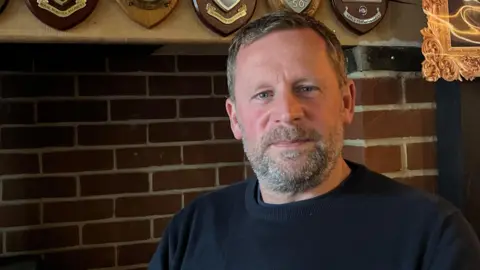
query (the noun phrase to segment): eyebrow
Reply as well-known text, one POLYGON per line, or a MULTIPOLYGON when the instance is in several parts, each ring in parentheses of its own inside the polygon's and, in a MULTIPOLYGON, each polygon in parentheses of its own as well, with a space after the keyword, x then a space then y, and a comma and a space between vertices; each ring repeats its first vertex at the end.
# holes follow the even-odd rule
POLYGON ((322 85, 321 81, 320 81, 315 78, 311 77, 306 77, 308 78, 302 78, 294 81, 293 84, 294 86, 297 85, 305 83, 312 83, 320 86, 321 83, 322 85))

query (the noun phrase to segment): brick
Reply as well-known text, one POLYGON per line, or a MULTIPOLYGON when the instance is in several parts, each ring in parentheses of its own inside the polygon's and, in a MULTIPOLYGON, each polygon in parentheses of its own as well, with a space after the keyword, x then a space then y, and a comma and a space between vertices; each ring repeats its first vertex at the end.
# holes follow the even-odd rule
POLYGON ((189 205, 191 203, 197 198, 202 195, 206 194, 210 191, 195 191, 193 192, 187 192, 183 194, 184 206, 184 207, 189 205))
POLYGON ((2 56, 2 60, 0 62, 0 71, 4 71, 25 72, 31 72, 32 70, 33 64, 32 57, 28 55, 24 54, 13 53, 9 54, 4 52, 2 56))
POLYGON ((130 221, 116 222, 102 223, 88 224, 84 225, 82 233, 83 237, 83 244, 97 244, 119 242, 123 242, 139 240, 146 240, 150 238, 150 220, 142 220, 138 221, 130 221))
POLYGON ((46 198, 53 198, 72 197, 76 196, 76 185, 74 177, 30 177, 32 178, 12 179, 7 179, 3 180, 3 192, 2 199, 6 201, 11 200, 33 199, 46 198))
POLYGON ((97 200, 80 200, 64 202, 58 202, 44 203, 43 218, 44 223, 73 222, 80 221, 99 220, 113 217, 113 200, 109 199, 99 199, 97 200))
POLYGON ((211 78, 208 76, 149 76, 149 90, 150 95, 155 96, 172 96, 195 95, 210 95, 212 91, 212 87, 211 78))
POLYGON ((434 83, 429 82, 422 78, 405 78, 405 90, 406 102, 408 103, 435 102, 435 90, 434 83))
POLYGON ((437 161, 436 144, 433 142, 429 142, 425 143, 421 143, 407 144, 407 154, 408 168, 412 170, 421 169, 433 169, 437 167, 437 161))
POLYGON ((12 102, 0 101, 0 125, 9 124, 34 124, 34 107, 33 103, 27 102, 12 102))
POLYGON ((199 72, 220 71, 226 71, 226 67, 227 55, 178 55, 177 58, 177 67, 180 72, 199 72))
POLYGON ((111 101, 111 116, 112 120, 132 120, 136 119, 140 120, 145 119, 168 119, 176 117, 176 101, 172 99, 136 99, 134 100, 115 100, 111 101))
POLYGON ((172 165, 181 163, 181 152, 179 146, 167 146, 165 147, 150 147, 134 148, 120 149, 116 150, 117 166, 119 168, 135 168, 157 166, 172 165))
POLYGON ((171 222, 172 218, 170 217, 163 217, 165 218, 160 218, 154 219, 154 236, 155 238, 159 238, 162 237, 163 234, 169 223, 171 222))
POLYGON ((42 75, 10 75, 2 77, 2 91, 1 96, 4 98, 27 97, 63 97, 74 96, 74 76, 42 75))
POLYGON ((95 268, 112 267, 115 265, 115 247, 101 247, 99 248, 87 248, 44 254, 44 259, 43 263, 46 269, 53 270, 62 270, 66 269, 73 270, 83 270, 95 268))
POLYGON ((359 146, 353 146, 345 145, 342 150, 342 154, 344 159, 358 163, 365 164, 365 147, 359 146))
POLYGON ((244 172, 245 170, 245 166, 241 165, 242 166, 234 166, 222 167, 218 168, 219 172, 219 184, 222 185, 228 185, 244 180, 245 176, 244 172))
POLYGON ((75 172, 89 171, 106 170, 113 169, 113 150, 79 150, 77 151, 65 151, 46 153, 43 154, 43 171, 46 173, 75 172))
POLYGON ((90 122, 107 121, 107 101, 88 101, 82 100, 80 101, 51 101, 39 102, 37 106, 38 122, 52 123, 55 122, 90 122))
POLYGON ((109 70, 113 72, 175 72, 175 56, 171 55, 150 55, 146 56, 140 55, 136 55, 132 56, 128 55, 129 56, 111 57, 108 60, 109 70))
POLYGON ((16 149, 33 148, 56 147, 68 147, 74 145, 74 127, 69 127, 60 126, 56 127, 27 127, 5 128, 1 128, 1 140, 0 144, 2 149, 16 149))
POLYGON ((79 86, 79 96, 111 96, 116 95, 125 96, 146 95, 146 78, 141 76, 126 76, 104 75, 92 75, 88 76, 79 76, 78 80, 79 86))
POLYGON ((213 80, 213 84, 214 92, 216 95, 223 95, 228 96, 229 92, 228 93, 228 88, 227 77, 225 76, 214 76, 213 80))
POLYGON ((425 191, 434 194, 438 194, 438 185, 437 180, 438 182, 437 176, 433 175, 433 176, 426 175, 428 176, 419 176, 400 178, 395 178, 393 179, 409 186, 425 191))
POLYGON ((381 173, 388 172, 393 172, 400 171, 402 167, 401 160, 401 146, 373 146, 371 147, 367 147, 365 151, 365 163, 369 168, 373 170, 381 173))
POLYGON ((379 111, 371 111, 359 112, 355 114, 353 123, 345 129, 345 139, 365 139, 382 138, 399 137, 422 136, 431 136, 435 135, 435 111, 432 109, 417 109, 413 110, 401 110, 379 111))
POLYGON ((163 171, 157 172, 153 174, 153 191, 163 190, 186 189, 190 188, 211 187, 215 186, 215 169, 207 168, 209 169, 191 169, 171 171, 163 171))
POLYGON ((357 91, 356 100, 356 105, 376 105, 393 104, 397 104, 401 103, 402 99, 402 92, 401 79, 397 78, 383 77, 385 78, 369 78, 357 79, 354 81, 356 86, 357 91))
POLYGON ((146 134, 147 130, 146 125, 137 125, 133 124, 129 125, 120 125, 111 124, 107 125, 82 125, 78 127, 78 145, 86 145, 90 146, 95 145, 110 145, 133 144, 142 144, 146 143, 146 134))
POLYGON ((184 146, 183 149, 184 159, 184 163, 187 164, 212 163, 225 162, 240 162, 244 160, 244 153, 243 149, 242 144, 238 143, 229 143, 227 144, 223 143, 221 144, 195 145, 184 146))
POLYGON ((124 245, 118 246, 117 250, 118 254, 118 265, 121 266, 128 265, 145 264, 149 263, 157 247, 158 243, 141 243, 143 244, 124 245))
POLYGON ((168 142, 191 141, 198 141, 209 140, 212 138, 211 133, 210 122, 171 122, 169 123, 165 123, 151 124, 149 128, 149 136, 150 142, 168 142))
POLYGON ((99 195, 118 194, 129 193, 148 192, 149 190, 148 173, 118 173, 116 174, 108 174, 92 175, 80 176, 80 180, 81 196, 92 196, 99 195))
POLYGON ((230 125, 230 121, 216 121, 218 122, 214 122, 214 135, 215 139, 235 139, 230 125))
POLYGON ((118 198, 116 202, 116 217, 128 217, 139 216, 141 217, 153 215, 160 215, 173 214, 180 210, 181 206, 181 196, 178 194, 173 194, 171 195, 141 196, 139 197, 126 197, 118 198))
POLYGON ((345 146, 343 150, 345 158, 358 163, 364 164, 372 170, 381 173, 400 171, 402 167, 401 160, 401 150, 400 146, 371 146, 369 147, 345 146))
POLYGON ((12 153, 10 154, 0 154, 0 175, 15 174, 26 174, 39 173, 39 162, 37 154, 22 154, 12 153))
POLYGON ((203 117, 228 117, 225 107, 225 98, 199 98, 197 99, 184 99, 180 100, 180 117, 186 118, 203 117))
POLYGON ((49 53, 45 51, 45 56, 37 57, 34 59, 35 67, 35 72, 104 72, 106 66, 105 62, 105 58, 97 56, 89 56, 82 53, 82 54, 75 55, 70 53, 66 55, 60 54, 56 54, 55 57, 51 57, 49 53))
POLYGON ((35 225, 40 223, 40 209, 38 204, 24 204, 20 205, 6 205, 0 206, 0 227, 9 227, 20 226, 35 225))
POLYGON ((10 252, 40 250, 74 246, 79 244, 79 235, 78 226, 67 226, 63 227, 57 227, 38 229, 32 229, 17 231, 6 232, 6 250, 10 252))

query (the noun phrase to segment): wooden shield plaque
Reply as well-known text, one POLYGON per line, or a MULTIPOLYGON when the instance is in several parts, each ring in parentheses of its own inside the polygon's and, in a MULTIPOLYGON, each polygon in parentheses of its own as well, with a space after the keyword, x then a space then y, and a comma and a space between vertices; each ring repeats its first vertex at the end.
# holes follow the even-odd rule
POLYGON ((151 28, 157 25, 170 14, 177 4, 179 0, 116 0, 117 2, 130 19, 147 28, 151 28))
POLYGON ((67 30, 77 25, 86 19, 93 11, 97 4, 98 0, 26 0, 26 3, 31 12, 42 22, 58 30, 67 30))
POLYGON ((223 36, 228 36, 246 24, 252 18, 256 6, 257 0, 192 0, 197 15, 205 25, 215 32, 223 36))
POLYGON ((332 0, 332 5, 337 16, 348 28, 358 34, 365 34, 374 28, 384 17, 387 7, 388 0, 332 0))
POLYGON ((0 13, 3 12, 3 11, 7 5, 8 4, 8 0, 0 0, 0 13))
POLYGON ((275 10, 286 9, 291 10, 298 13, 305 13, 311 16, 313 16, 317 10, 321 1, 322 0, 268 0, 269 5, 271 9, 275 10))

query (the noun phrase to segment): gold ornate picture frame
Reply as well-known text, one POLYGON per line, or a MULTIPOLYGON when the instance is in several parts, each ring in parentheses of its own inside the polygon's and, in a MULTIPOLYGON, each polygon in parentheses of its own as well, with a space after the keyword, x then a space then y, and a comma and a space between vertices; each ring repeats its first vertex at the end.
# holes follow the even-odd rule
POLYGON ((420 31, 423 37, 422 52, 425 58, 422 64, 422 71, 424 78, 428 81, 434 82, 441 78, 447 81, 452 81, 473 80, 477 77, 480 77, 480 0, 422 0, 422 8, 427 17, 427 27, 420 31))

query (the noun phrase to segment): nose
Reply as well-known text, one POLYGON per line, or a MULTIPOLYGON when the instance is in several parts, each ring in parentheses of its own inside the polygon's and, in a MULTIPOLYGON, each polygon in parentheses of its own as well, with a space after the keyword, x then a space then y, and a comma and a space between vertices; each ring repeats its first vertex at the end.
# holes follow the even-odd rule
POLYGON ((286 91, 281 94, 276 96, 275 108, 276 114, 276 119, 275 119, 277 123, 291 123, 296 122, 300 120, 304 117, 304 113, 301 101, 299 100, 297 96, 290 91, 286 91))

